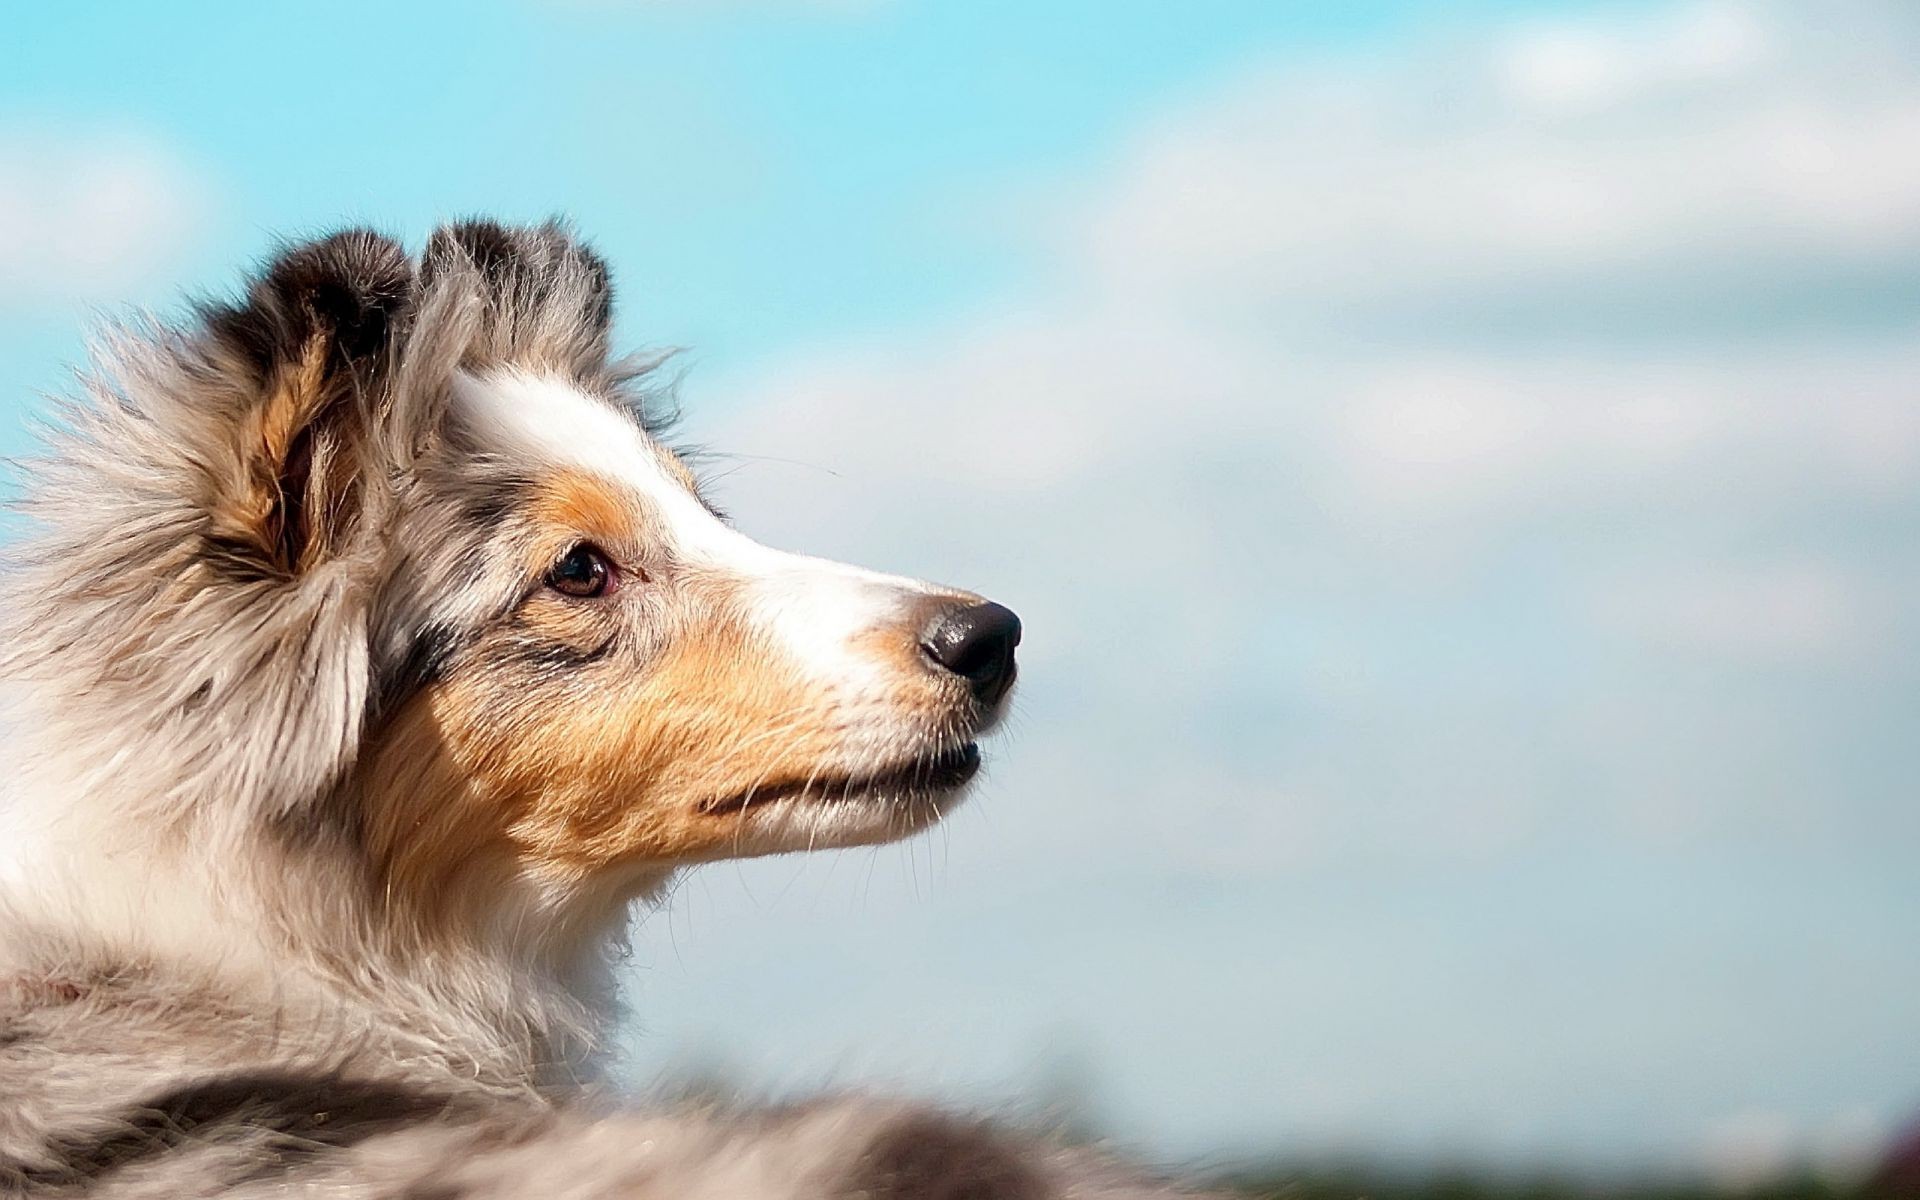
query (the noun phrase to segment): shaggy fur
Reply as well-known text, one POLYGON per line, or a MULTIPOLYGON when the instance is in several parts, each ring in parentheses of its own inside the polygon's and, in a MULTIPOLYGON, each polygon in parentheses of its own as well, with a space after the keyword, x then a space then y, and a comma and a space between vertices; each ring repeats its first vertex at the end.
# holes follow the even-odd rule
POLYGON ((656 441, 644 361, 609 357, 611 290, 605 264, 557 225, 517 230, 475 221, 436 232, 419 262, 385 237, 354 230, 285 251, 234 304, 206 305, 184 330, 147 325, 114 336, 26 480, 35 533, 13 558, 0 605, 10 773, 0 811, 0 1194, 135 1196, 322 1194, 358 1197, 1047 1197, 1163 1194, 1086 1156, 925 1108, 854 1097, 781 1110, 621 1112, 592 1082, 627 912, 691 862, 900 837, 939 817, 979 760, 972 741, 997 719, 1000 697, 927 663, 923 630, 979 597, 768 552, 730 531, 704 505, 686 468, 656 441))

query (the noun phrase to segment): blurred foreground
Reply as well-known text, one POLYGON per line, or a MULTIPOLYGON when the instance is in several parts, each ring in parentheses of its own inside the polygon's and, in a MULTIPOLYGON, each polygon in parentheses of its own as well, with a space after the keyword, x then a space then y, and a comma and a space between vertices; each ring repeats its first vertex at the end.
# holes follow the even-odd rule
POLYGON ((1914 1180, 1885 1176, 1854 1182, 1839 1182, 1810 1173, 1790 1174, 1766 1183, 1749 1186, 1727 1186, 1704 1180, 1654 1179, 1602 1181, 1554 1174, 1516 1175, 1445 1169, 1425 1171, 1326 1168, 1278 1169, 1235 1176, 1230 1181, 1237 1192, 1266 1200, 1912 1200, 1920 1191, 1914 1180))
POLYGON ((1896 1140, 1879 1157, 1845 1171, 1817 1166, 1727 1162, 1718 1177, 1672 1172, 1621 1172, 1608 1177, 1573 1171, 1503 1171, 1457 1166, 1369 1166, 1363 1162, 1275 1165, 1222 1174, 1221 1180, 1236 1192, 1265 1200, 1913 1200, 1920 1197, 1920 1129, 1918 1125, 1896 1140))

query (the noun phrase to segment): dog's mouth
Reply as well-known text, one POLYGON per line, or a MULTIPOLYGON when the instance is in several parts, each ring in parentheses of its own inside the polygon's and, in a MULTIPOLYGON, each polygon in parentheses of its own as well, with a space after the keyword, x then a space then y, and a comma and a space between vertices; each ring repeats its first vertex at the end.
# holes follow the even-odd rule
POLYGON ((820 776, 771 782, 701 805, 701 812, 710 815, 737 813, 782 801, 805 801, 826 804, 838 804, 873 797, 906 797, 953 790, 973 779, 982 762, 978 744, 970 742, 962 746, 868 773, 820 776))

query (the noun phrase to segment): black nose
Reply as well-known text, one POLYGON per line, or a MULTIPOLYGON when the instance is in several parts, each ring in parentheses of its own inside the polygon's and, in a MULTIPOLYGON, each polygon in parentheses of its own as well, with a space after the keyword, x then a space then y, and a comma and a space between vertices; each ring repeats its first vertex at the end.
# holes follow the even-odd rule
POLYGON ((1021 638, 1021 622, 1010 609, 995 603, 985 603, 946 611, 929 627, 922 645, 929 658, 943 668, 966 679, 974 696, 983 703, 994 704, 1006 695, 1015 678, 1015 649, 1021 638))

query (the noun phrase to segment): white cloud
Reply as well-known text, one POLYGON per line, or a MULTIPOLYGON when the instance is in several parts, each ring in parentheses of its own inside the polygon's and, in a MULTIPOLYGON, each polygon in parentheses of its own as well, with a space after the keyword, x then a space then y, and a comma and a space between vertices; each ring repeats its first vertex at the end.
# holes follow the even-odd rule
POLYGON ((1711 84, 1770 65, 1779 49, 1776 32, 1746 4, 1728 2, 1699 4, 1641 16, 1632 22, 1567 21, 1522 29, 1494 49, 1497 83, 1524 108, 1595 110, 1619 104, 1652 91, 1711 84))
POLYGON ((1641 298, 1683 281, 1731 280, 1744 275, 1870 271, 1883 257, 1920 251, 1920 164, 1905 150, 1920 136, 1920 82, 1910 68, 1915 32, 1886 6, 1842 5, 1814 15, 1784 5, 1688 3, 1651 16, 1528 27, 1510 36, 1410 54, 1400 63, 1273 64, 1152 125, 1131 142, 1090 213, 1076 213, 1088 255, 1109 286, 1154 293, 1170 288, 1314 309, 1456 300, 1468 288, 1478 303, 1507 293, 1585 304, 1567 289, 1626 286, 1641 298))
POLYGON ((1621 581, 1597 596, 1598 619, 1662 652, 1702 652, 1741 661, 1834 662, 1873 655, 1895 631, 1892 610, 1903 590, 1879 579, 1837 568, 1831 563, 1814 560, 1740 565, 1719 569, 1683 568, 1668 575, 1649 574, 1621 581))
POLYGON ((50 300, 121 299, 127 291, 155 277, 176 261, 199 227, 207 205, 204 183, 176 152, 152 138, 126 133, 0 126, 0 305, 18 306, 50 300))
POLYGON ((1517 351, 1438 356, 1423 352, 1359 370, 1330 419, 1329 451, 1338 456, 1348 490, 1380 508, 1415 508, 1420 517, 1490 515, 1524 505, 1576 511, 1641 505, 1652 488, 1670 500, 1689 487, 1710 486, 1722 506, 1752 506, 1802 487, 1826 489, 1855 498, 1905 496, 1920 476, 1920 407, 1911 402, 1920 356, 1913 348, 1920 328, 1904 329, 1873 346, 1831 345, 1797 338, 1788 346, 1705 346, 1678 354, 1641 347, 1540 355, 1517 351))

